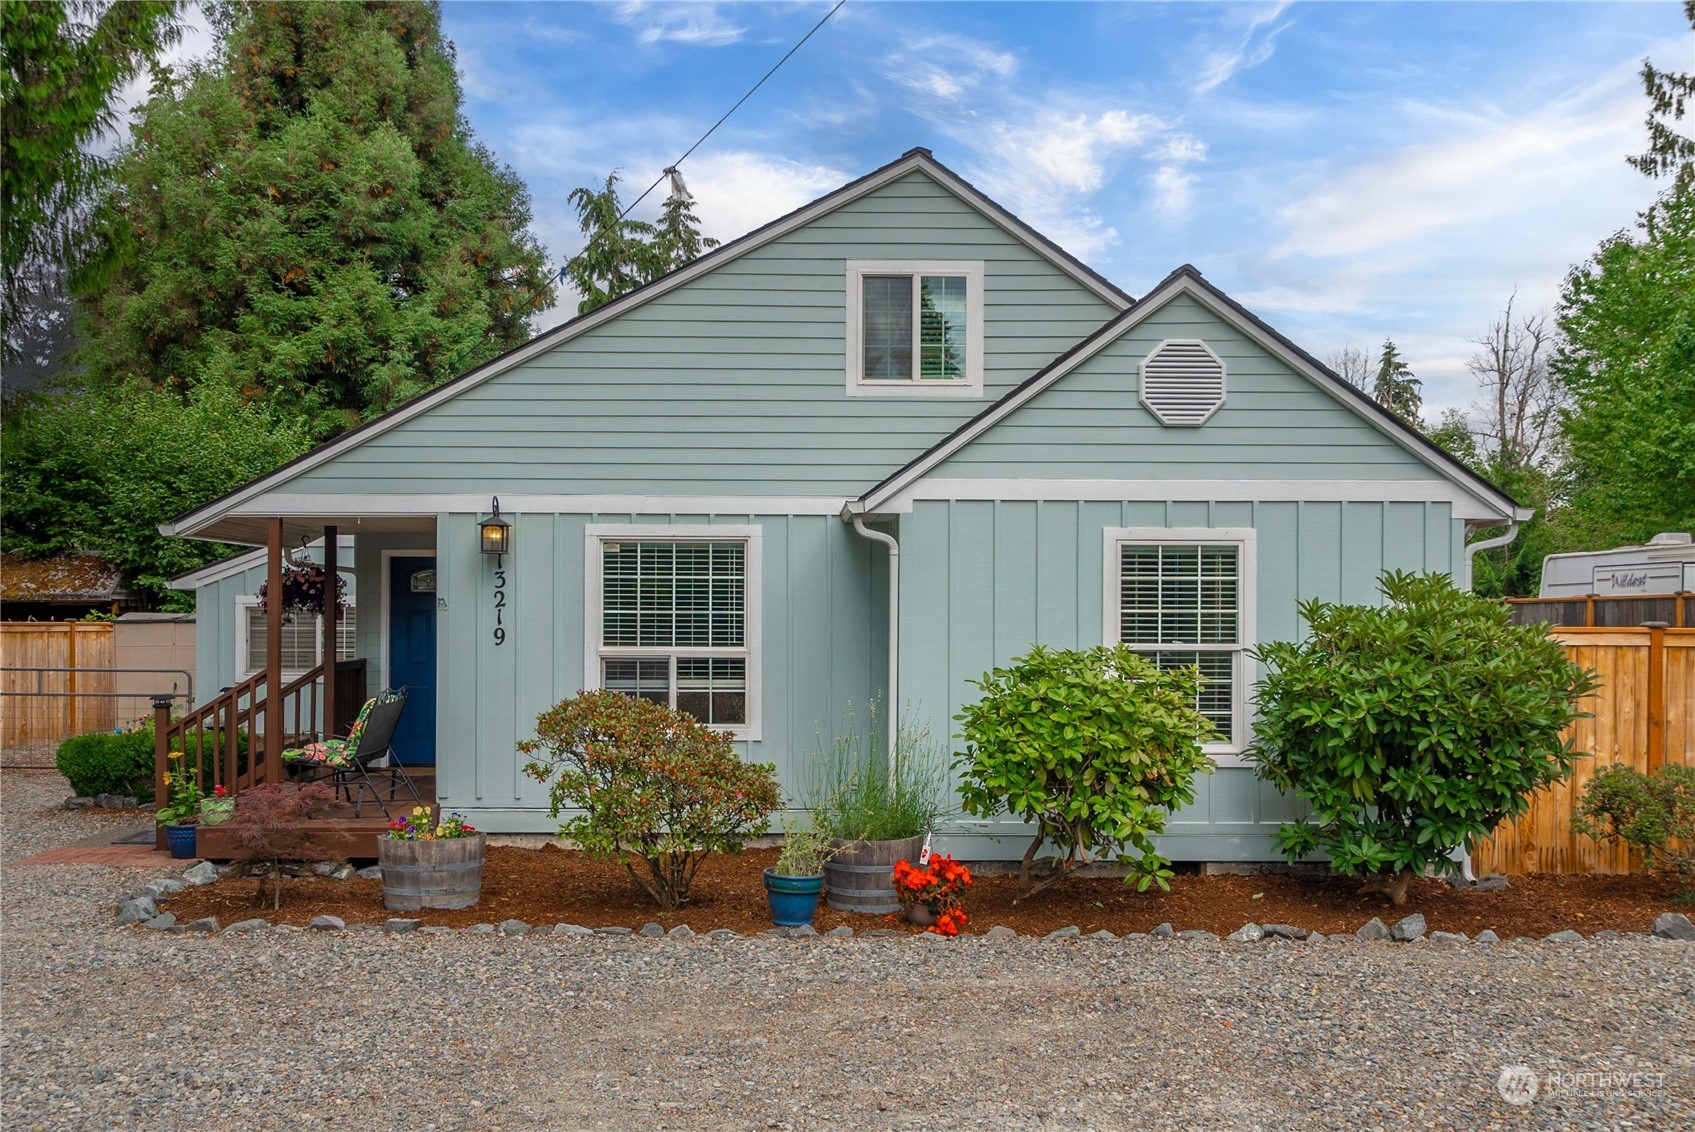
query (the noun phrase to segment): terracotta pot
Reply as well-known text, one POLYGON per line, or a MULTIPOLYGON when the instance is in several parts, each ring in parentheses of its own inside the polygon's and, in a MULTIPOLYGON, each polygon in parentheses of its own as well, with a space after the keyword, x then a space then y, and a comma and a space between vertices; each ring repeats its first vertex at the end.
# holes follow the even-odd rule
POLYGON ((907 921, 917 926, 926 927, 934 926, 937 922, 936 912, 927 904, 919 901, 907 907, 906 912, 907 921))

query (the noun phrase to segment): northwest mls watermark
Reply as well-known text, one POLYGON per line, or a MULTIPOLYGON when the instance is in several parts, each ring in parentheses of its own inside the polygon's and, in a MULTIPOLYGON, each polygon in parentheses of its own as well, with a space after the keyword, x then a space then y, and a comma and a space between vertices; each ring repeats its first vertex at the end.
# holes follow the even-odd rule
POLYGON ((1579 1070, 1554 1069, 1538 1072, 1525 1065, 1510 1065, 1502 1068, 1496 1082, 1497 1091, 1507 1103, 1520 1106, 1530 1105, 1539 1098, 1566 1097, 1595 1097, 1664 1089, 1667 1075, 1662 1071, 1579 1070))

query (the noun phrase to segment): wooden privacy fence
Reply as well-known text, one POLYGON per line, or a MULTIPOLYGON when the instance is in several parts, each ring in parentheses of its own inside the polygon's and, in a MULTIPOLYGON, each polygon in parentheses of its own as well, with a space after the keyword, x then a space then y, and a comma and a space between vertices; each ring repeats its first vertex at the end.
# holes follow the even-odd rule
MULTIPOLYGON (((11 669, 54 668, 79 669, 110 669, 114 663, 114 625, 110 622, 0 622, 0 667, 11 669)), ((105 694, 40 696, 0 695, 0 746, 9 747, 52 741, 97 730, 112 730, 117 722, 116 700, 105 694)), ((0 672, 0 688, 7 692, 35 692, 106 693, 113 692, 111 672, 7 672, 0 672)))
POLYGON ((1634 627, 1659 620, 1674 628, 1695 627, 1695 593, 1644 596, 1608 595, 1590 595, 1582 597, 1505 598, 1515 624, 1546 623, 1553 626, 1634 627))
POLYGON ((1577 761, 1572 779, 1536 794, 1530 811, 1516 821, 1504 823, 1472 856, 1476 873, 1622 873, 1641 868, 1640 854, 1596 842, 1572 830, 1571 819, 1588 783, 1602 767, 1626 763, 1647 774, 1668 763, 1695 766, 1695 628, 1566 627, 1549 629, 1575 662, 1599 672, 1603 687, 1584 704, 1593 717, 1576 721, 1568 732, 1579 749, 1593 754, 1577 761))

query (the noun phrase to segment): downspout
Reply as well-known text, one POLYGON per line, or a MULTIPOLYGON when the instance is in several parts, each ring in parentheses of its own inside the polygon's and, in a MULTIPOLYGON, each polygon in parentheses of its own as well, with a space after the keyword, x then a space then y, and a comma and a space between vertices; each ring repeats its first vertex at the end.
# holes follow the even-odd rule
POLYGON ((1519 528, 1519 521, 1515 519, 1508 522, 1506 532, 1499 536, 1465 545, 1465 588, 1468 592, 1472 589, 1473 579, 1473 562, 1477 552, 1510 544, 1516 538, 1519 528))
MULTIPOLYGON (((1510 520, 1507 525, 1505 534, 1465 545, 1465 588, 1468 592, 1472 590, 1473 578, 1473 562, 1476 555, 1481 551, 1507 545, 1515 539, 1519 529, 1519 520, 1510 520)), ((1459 860, 1462 879, 1468 882, 1475 882, 1476 878, 1473 871, 1469 844, 1462 846, 1459 860)))
POLYGON ((887 699, 885 721, 887 752, 891 784, 896 774, 899 634, 899 543, 892 535, 870 529, 865 525, 863 513, 850 511, 849 507, 844 507, 843 518, 850 518, 854 530, 863 538, 884 544, 888 550, 889 576, 888 620, 887 699))

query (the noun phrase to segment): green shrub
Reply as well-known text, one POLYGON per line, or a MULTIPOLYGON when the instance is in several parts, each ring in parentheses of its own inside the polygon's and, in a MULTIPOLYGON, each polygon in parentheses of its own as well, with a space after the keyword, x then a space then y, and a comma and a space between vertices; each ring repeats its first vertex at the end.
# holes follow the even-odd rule
POLYGON ((1648 776, 1628 765, 1613 765, 1598 771, 1588 784, 1572 823, 1574 829, 1596 840, 1615 844, 1622 842, 1643 851, 1648 868, 1672 866, 1687 878, 1695 877, 1695 768, 1669 763, 1648 776))
POLYGON ((891 774, 890 753, 884 745, 880 711, 874 700, 868 708, 866 727, 860 728, 858 714, 851 707, 827 755, 818 743, 807 761, 818 777, 807 789, 814 827, 828 837, 846 841, 907 839, 928 832, 941 811, 947 771, 945 758, 926 726, 901 720, 896 730, 891 774))
POLYGON ((1133 848, 1138 888, 1168 887, 1169 863, 1155 852, 1150 838, 1162 832, 1169 812, 1193 800, 1194 775, 1213 769, 1200 744, 1213 734, 1212 725, 1194 706, 1203 679, 1196 668, 1161 669, 1121 644, 1079 651, 1038 648, 1006 669, 996 669, 975 683, 984 696, 958 715, 966 748, 955 764, 962 769, 961 798, 965 811, 989 819, 1002 810, 1036 824, 1036 833, 1023 858, 1017 898, 1038 892, 1093 856, 1110 854, 1122 860, 1125 847, 1133 848), (1037 851, 1050 841, 1066 855, 1051 858, 1046 877, 1036 881, 1032 870, 1037 851))
POLYGON ((61 743, 56 756, 57 769, 69 780, 74 795, 81 796, 111 794, 151 799, 153 791, 154 765, 154 739, 152 727, 148 725, 136 731, 119 733, 96 733, 69 738, 61 743))
POLYGON ((769 815, 782 805, 774 765, 745 763, 736 755, 729 737, 672 708, 614 691, 594 690, 564 701, 538 717, 535 739, 518 743, 519 751, 542 756, 525 767, 526 774, 549 786, 552 817, 567 809, 578 810, 561 823, 560 831, 593 857, 620 862, 635 883, 667 911, 688 901, 692 881, 702 861, 713 852, 736 853, 768 828, 769 815), (646 875, 636 872, 633 858, 645 863, 646 875))
POLYGON ((1269 669, 1259 691, 1254 758, 1262 777, 1310 802, 1310 816, 1282 827, 1277 838, 1291 862, 1322 848, 1335 872, 1371 878, 1360 892, 1378 891, 1401 905, 1412 877, 1430 867, 1451 872, 1456 849, 1489 835, 1502 821, 1524 813, 1535 790, 1567 778, 1578 753, 1561 733, 1579 717, 1578 702, 1597 688, 1595 674, 1572 662, 1541 625, 1513 625, 1504 606, 1455 589, 1446 575, 1390 572, 1379 583, 1388 603, 1380 607, 1308 601, 1299 610, 1312 629, 1307 641, 1271 643, 1250 653, 1269 669))

